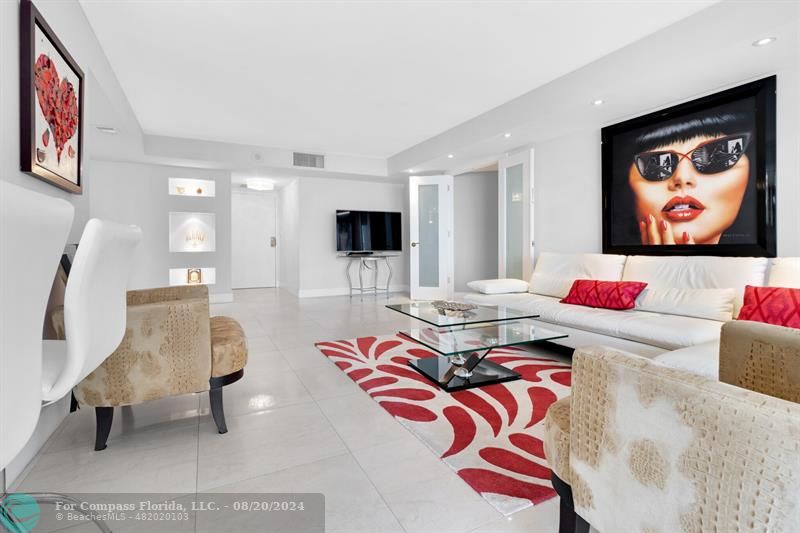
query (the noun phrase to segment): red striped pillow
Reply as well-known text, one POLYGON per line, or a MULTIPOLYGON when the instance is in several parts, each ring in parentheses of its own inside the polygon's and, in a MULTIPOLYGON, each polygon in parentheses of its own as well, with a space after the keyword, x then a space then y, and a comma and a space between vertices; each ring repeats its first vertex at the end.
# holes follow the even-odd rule
POLYGON ((574 280, 569 294, 559 302, 590 307, 622 310, 633 309, 635 305, 635 299, 646 287, 648 283, 631 281, 612 281, 582 280, 574 280))
POLYGON ((745 288, 744 303, 737 320, 747 320, 794 328, 800 328, 800 289, 777 287, 759 287, 747 285, 745 288))

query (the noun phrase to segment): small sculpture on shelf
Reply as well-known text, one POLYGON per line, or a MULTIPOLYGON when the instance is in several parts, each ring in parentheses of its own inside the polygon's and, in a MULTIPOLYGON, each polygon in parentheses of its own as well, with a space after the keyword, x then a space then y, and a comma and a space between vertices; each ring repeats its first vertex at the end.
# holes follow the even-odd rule
POLYGON ((202 244, 205 240, 205 236, 202 231, 198 230, 195 230, 187 232, 185 239, 186 242, 193 247, 196 247, 202 244))
POLYGON ((198 268, 187 268, 187 284, 202 284, 202 269, 198 268))
POLYGON ((181 186, 176 186, 175 189, 177 194, 180 195, 184 195, 185 193, 185 187, 181 186))

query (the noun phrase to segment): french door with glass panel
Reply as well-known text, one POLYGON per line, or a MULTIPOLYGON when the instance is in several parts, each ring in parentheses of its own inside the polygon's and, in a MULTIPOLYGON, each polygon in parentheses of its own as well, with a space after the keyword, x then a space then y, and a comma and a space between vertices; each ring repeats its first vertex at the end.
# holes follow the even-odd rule
POLYGON ((498 222, 498 269, 499 277, 528 280, 532 271, 533 259, 533 205, 532 184, 533 150, 524 150, 523 152, 506 157, 499 161, 498 222))
POLYGON ((453 177, 448 175, 437 176, 413 176, 409 178, 410 205, 410 294, 412 299, 417 300, 447 299, 451 297, 453 292, 453 177))

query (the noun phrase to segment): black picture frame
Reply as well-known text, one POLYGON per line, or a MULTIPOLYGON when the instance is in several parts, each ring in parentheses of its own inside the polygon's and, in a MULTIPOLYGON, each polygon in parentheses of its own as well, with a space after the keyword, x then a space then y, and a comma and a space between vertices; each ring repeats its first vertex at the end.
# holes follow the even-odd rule
MULTIPOLYGON (((776 75, 762 79, 606 127, 601 129, 602 147, 602 210, 603 216, 602 245, 603 253, 629 255, 684 255, 776 257, 776 189, 775 185, 776 149, 776 75), (755 155, 750 179, 755 179, 754 187, 750 182, 749 201, 756 203, 748 207, 755 215, 754 242, 740 243, 650 245, 622 242, 614 225, 620 223, 620 213, 625 207, 620 200, 620 170, 626 162, 618 156, 620 149, 615 149, 615 141, 622 143, 625 134, 631 135, 645 128, 654 128, 683 117, 696 116, 703 111, 743 102, 748 99, 754 107, 754 141, 751 149, 755 155)), ((632 159, 626 166, 630 169, 633 164, 632 159)))
MULTIPOLYGON (((21 171, 72 193, 82 194, 83 137, 84 113, 84 72, 30 0, 20 0, 19 36, 20 40, 20 161, 21 171), (37 28, 43 33, 62 60, 77 78, 77 94, 78 120, 76 130, 69 139, 78 138, 68 147, 74 150, 73 144, 77 145, 76 153, 72 156, 67 153, 58 155, 75 159, 75 170, 74 181, 68 176, 63 175, 44 165, 37 158, 37 128, 36 123, 37 113, 40 109, 35 86, 36 42, 37 28)), ((57 144, 54 131, 52 137, 48 134, 48 143, 57 144)), ((59 73, 60 77, 65 77, 65 73, 59 73)))

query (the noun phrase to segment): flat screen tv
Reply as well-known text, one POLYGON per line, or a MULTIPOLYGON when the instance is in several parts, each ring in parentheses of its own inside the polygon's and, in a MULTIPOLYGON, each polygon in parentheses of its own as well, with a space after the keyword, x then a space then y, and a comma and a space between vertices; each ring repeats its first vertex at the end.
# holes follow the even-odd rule
POLYGON ((336 239, 338 252, 373 252, 402 251, 401 232, 401 213, 394 212, 336 210, 336 239))

